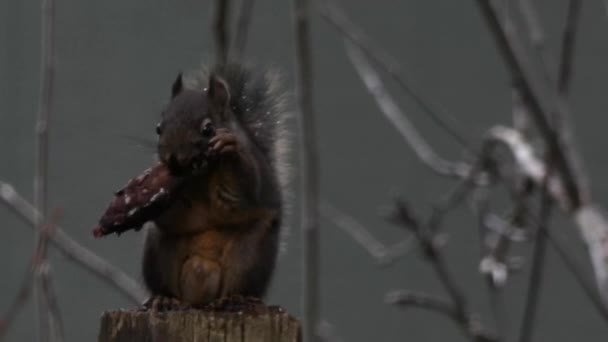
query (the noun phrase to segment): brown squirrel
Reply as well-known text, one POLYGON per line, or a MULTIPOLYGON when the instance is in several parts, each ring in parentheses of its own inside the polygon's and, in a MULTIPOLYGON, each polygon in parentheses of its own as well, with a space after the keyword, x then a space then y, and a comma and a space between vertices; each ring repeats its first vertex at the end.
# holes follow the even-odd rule
POLYGON ((256 74, 247 67, 233 64, 215 66, 202 80, 205 87, 185 88, 181 73, 174 82, 170 102, 162 114, 157 130, 159 136, 157 150, 159 159, 177 176, 187 175, 172 204, 154 222, 153 227, 148 228, 143 255, 143 279, 152 296, 145 306, 168 309, 183 304, 201 307, 217 299, 234 295, 261 298, 267 290, 275 265, 283 216, 284 164, 283 158, 286 141, 284 123, 287 115, 283 105, 284 96, 279 92, 276 75, 272 73, 256 74), (207 163, 201 167, 202 155, 207 163))

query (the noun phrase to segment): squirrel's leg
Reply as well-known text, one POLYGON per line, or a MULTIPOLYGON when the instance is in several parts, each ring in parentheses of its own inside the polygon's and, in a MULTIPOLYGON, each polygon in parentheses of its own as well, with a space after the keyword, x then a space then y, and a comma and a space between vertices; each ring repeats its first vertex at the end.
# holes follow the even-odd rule
POLYGON ((201 306, 210 302, 217 298, 219 294, 221 282, 221 267, 216 261, 198 256, 197 254, 188 258, 182 266, 180 280, 180 291, 182 300, 195 306, 201 306))
POLYGON ((276 212, 267 209, 256 222, 250 222, 250 229, 241 233, 239 237, 225 247, 222 257, 222 264, 226 266, 224 270, 222 282, 222 297, 237 295, 248 297, 263 298, 266 292, 275 266, 278 242, 278 234, 280 222, 276 218, 276 212))
POLYGON ((146 230, 146 241, 144 247, 144 253, 142 266, 143 279, 151 295, 143 304, 143 309, 156 311, 177 310, 187 309, 190 306, 174 297, 169 288, 168 284, 170 264, 166 261, 172 259, 171 249, 161 243, 162 240, 161 233, 155 226, 146 230))

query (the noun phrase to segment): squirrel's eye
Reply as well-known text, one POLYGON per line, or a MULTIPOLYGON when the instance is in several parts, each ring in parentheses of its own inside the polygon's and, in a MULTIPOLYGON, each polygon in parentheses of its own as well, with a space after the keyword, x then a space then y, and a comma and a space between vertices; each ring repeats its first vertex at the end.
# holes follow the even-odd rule
POLYGON ((159 136, 161 133, 161 125, 159 122, 156 127, 156 132, 159 136))
POLYGON ((203 123, 201 132, 204 137, 208 138, 214 135, 215 130, 210 120, 205 120, 203 123))
POLYGON ((207 137, 211 137, 214 133, 214 130, 212 125, 210 124, 204 127, 202 132, 203 136, 207 137))

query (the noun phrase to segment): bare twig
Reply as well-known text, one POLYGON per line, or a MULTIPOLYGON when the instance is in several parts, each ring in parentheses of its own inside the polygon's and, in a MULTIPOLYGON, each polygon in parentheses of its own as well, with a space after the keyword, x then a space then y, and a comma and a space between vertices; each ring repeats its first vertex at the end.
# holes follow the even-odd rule
POLYGON ((409 237, 391 246, 387 246, 378 240, 371 234, 369 230, 351 216, 343 212, 327 201, 321 202, 321 214, 345 232, 355 241, 367 251, 369 255, 377 261, 380 265, 385 266, 390 264, 398 258, 409 252, 412 248, 412 238, 409 237))
POLYGON ((458 314, 453 304, 449 300, 428 294, 404 290, 393 290, 386 294, 385 299, 386 304, 398 305, 405 308, 412 307, 416 307, 438 312, 447 316, 452 319, 457 318, 458 314))
POLYGON ((422 226, 410 211, 406 204, 401 201, 397 200, 395 218, 401 225, 409 229, 414 235, 420 244, 424 252, 425 257, 430 261, 434 269, 449 295, 452 300, 455 307, 465 317, 468 309, 462 292, 449 272, 442 255, 435 241, 431 231, 422 226))
MULTIPOLYGON (((521 173, 540 187, 543 183, 547 170, 545 164, 537 156, 533 148, 519 131, 505 126, 495 126, 488 131, 485 144, 500 144, 506 147, 510 152, 514 159, 514 161, 521 173)), ((552 174, 548 182, 548 190, 551 194, 553 199, 559 203, 562 209, 569 210, 569 199, 561 179, 552 174)))
POLYGON ((580 231, 589 253, 594 274, 599 293, 603 300, 604 306, 608 307, 608 221, 603 211, 595 205, 591 204, 581 208, 573 213, 574 222, 580 231))
POLYGON ((532 334, 535 321, 536 310, 538 303, 542 278, 544 259, 546 252, 546 236, 543 234, 538 234, 535 241, 532 263, 532 267, 530 271, 530 277, 529 286, 525 303, 525 309, 522 317, 519 341, 522 342, 530 341, 532 334))
POLYGON ((485 277, 485 282, 488 292, 490 305, 495 324, 498 338, 503 339, 505 332, 506 312, 504 308, 504 301, 500 286, 508 278, 508 269, 503 258, 503 253, 506 254, 510 240, 507 235, 492 231, 488 226, 487 222, 489 217, 490 207, 487 188, 476 188, 472 197, 472 210, 477 220, 480 246, 480 263, 479 270, 485 277))
POLYGON ((28 299, 32 291, 33 280, 34 272, 34 264, 36 256, 33 256, 29 263, 23 280, 17 294, 4 315, 0 320, 0 341, 2 341, 5 335, 13 321, 19 312, 23 307, 28 299))
POLYGON ((476 215, 480 229, 480 237, 482 240, 482 256, 479 268, 481 273, 487 276, 487 283, 492 290, 501 288, 506 284, 512 267, 509 263, 508 255, 512 242, 521 241, 525 240, 526 236, 523 232, 521 226, 528 211, 526 198, 530 195, 521 189, 516 193, 515 206, 508 215, 509 218, 505 220, 500 216, 490 213, 485 204, 477 205, 473 210, 476 215))
MULTIPOLYGON (((553 83, 555 79, 553 70, 556 64, 554 58, 549 52, 546 45, 545 34, 541 22, 534 5, 533 5, 532 0, 519 0, 518 3, 520 11, 524 20, 525 27, 528 32, 528 36, 532 46, 536 51, 541 60, 544 67, 542 71, 544 76, 553 83)), ((509 2, 507 2, 507 6, 509 6, 509 2)))
MULTIPOLYGON (((147 296, 147 291, 139 284, 129 276, 83 246, 74 240, 57 225, 50 234, 49 239, 64 255, 114 287, 135 303, 139 304, 145 300, 147 296)), ((41 220, 39 211, 18 194, 11 185, 0 181, 0 201, 31 227, 35 227, 35 223, 41 220)))
POLYGON ((603 317, 605 322, 608 323, 608 308, 603 303, 602 299, 598 294, 597 289, 584 273, 584 267, 578 262, 575 259, 568 251, 566 247, 566 243, 561 241, 549 228, 543 233, 547 234, 548 241, 549 241, 568 270, 570 271, 581 288, 599 314, 603 317))
POLYGON ((564 129, 565 121, 568 117, 567 112, 555 90, 540 79, 534 72, 539 68, 532 66, 530 58, 515 34, 515 29, 512 22, 508 21, 501 23, 496 15, 494 2, 490 1, 479 0, 478 3, 491 28, 494 33, 500 49, 515 78, 521 80, 521 88, 526 102, 531 109, 530 113, 550 150, 556 151, 556 167, 566 196, 558 196, 557 199, 562 205, 567 204, 565 209, 573 215, 576 224, 588 248, 592 263, 598 288, 604 305, 608 305, 608 244, 601 243, 608 240, 608 223, 603 214, 590 203, 590 195, 586 185, 586 181, 580 176, 581 168, 573 154, 573 145, 564 143, 569 137, 568 131, 564 129), (550 124, 548 118, 553 115, 561 120, 557 133, 550 124), (578 170, 578 177, 574 174, 578 170))
POLYGON ((449 296, 451 300, 452 314, 454 321, 460 325, 464 332, 470 336, 475 341, 497 341, 496 337, 491 337, 485 334, 481 334, 482 329, 476 315, 470 313, 466 299, 462 291, 449 271, 443 255, 439 247, 434 234, 426 225, 422 225, 409 209, 405 203, 399 200, 395 200, 395 213, 393 219, 396 223, 411 231, 418 241, 423 251, 425 258, 429 261, 449 296))
POLYGON ((50 265, 48 263, 41 267, 40 266, 41 289, 47 300, 46 304, 49 311, 50 329, 49 331, 54 341, 60 341, 64 340, 63 322, 61 316, 55 293, 52 284, 51 278, 49 275, 50 270, 49 269, 50 265))
MULTIPOLYGON (((559 178, 550 175, 547 189, 553 200, 560 204, 562 208, 573 216, 573 220, 578 229, 583 235, 583 239, 587 244, 591 258, 599 293, 602 294, 602 287, 607 276, 603 271, 603 258, 602 254, 605 249, 601 232, 608 230, 607 220, 601 210, 592 205, 588 205, 574 212, 569 211, 567 196, 559 178)), ((489 131, 488 140, 503 144, 510 150, 521 173, 541 188, 547 171, 545 165, 535 155, 532 148, 518 131, 506 127, 496 126, 489 131)), ((608 307, 606 296, 600 295, 600 303, 593 303, 597 306, 602 306, 605 311, 608 307)), ((580 284, 585 282, 575 273, 580 284)), ((577 270, 571 267, 571 271, 577 270)))
MULTIPOLYGON (((528 34, 534 45, 537 49, 543 63, 541 71, 543 71, 545 76, 546 82, 554 86, 561 97, 566 100, 572 72, 576 34, 582 6, 582 1, 578 0, 569 0, 566 22, 563 32, 561 50, 558 63, 558 67, 554 68, 555 63, 544 47, 544 33, 534 7, 529 0, 521 0, 520 5, 521 11, 528 23, 528 34), (552 70, 556 68, 556 73, 552 70)), ((579 167, 577 180, 579 189, 582 188, 584 192, 589 192, 588 188, 588 184, 584 184, 587 180, 582 177, 581 164, 577 161, 578 157, 574 152, 571 126, 569 123, 570 118, 567 111, 556 111, 550 117, 555 131, 565 145, 572 148, 570 158, 579 164, 571 165, 575 168, 579 167)))
POLYGON ((589 193, 584 180, 579 162, 574 154, 573 147, 565 142, 562 134, 557 134, 550 122, 550 117, 556 113, 559 117, 567 117, 568 109, 552 84, 548 84, 547 80, 540 74, 544 69, 538 66, 533 57, 529 54, 517 33, 514 23, 507 17, 502 20, 498 17, 495 0, 477 0, 478 5, 496 39, 497 45, 510 71, 513 78, 521 89, 524 102, 529 106, 531 116, 547 144, 549 149, 556 151, 555 162, 556 171, 563 180, 565 189, 572 208, 577 208, 589 201, 589 193))
POLYGON ((545 45, 545 35, 541 25, 539 17, 537 15, 531 0, 519 0, 518 2, 519 8, 525 23, 529 32, 529 36, 532 43, 535 48, 540 51, 544 53, 545 45))
MULTIPOLYGON (((46 341, 48 337, 49 323, 54 331, 62 331, 62 327, 54 325, 61 324, 61 320, 48 307, 49 302, 54 295, 44 290, 44 278, 50 278, 46 259, 47 241, 47 235, 43 231, 43 216, 47 214, 48 191, 48 173, 49 135, 48 131, 50 115, 53 103, 53 91, 55 68, 54 60, 55 56, 54 46, 55 42, 54 24, 55 16, 54 0, 42 0, 41 7, 41 65, 40 94, 36 127, 36 161, 34 181, 34 206, 43 214, 38 217, 36 239, 38 260, 35 266, 34 276, 36 300, 36 315, 39 322, 37 333, 40 341, 46 341)), ((60 341, 62 335, 57 335, 60 341)))
POLYGON ((381 80, 360 49, 345 41, 347 54, 360 77, 368 90, 373 96, 385 117, 391 122, 410 146, 422 162, 432 170, 441 175, 456 176, 462 178, 466 178, 470 173, 471 169, 469 165, 462 163, 452 163, 441 158, 435 153, 431 147, 400 109, 385 88, 381 80))
POLYGON ((549 79, 554 78, 557 84, 557 89, 559 93, 565 96, 567 92, 571 76, 572 64, 574 53, 574 48, 582 4, 582 0, 569 0, 566 21, 562 37, 562 43, 559 62, 559 67, 557 73, 557 77, 551 77, 551 59, 546 50, 545 41, 545 34, 535 9, 530 0, 519 0, 519 6, 528 30, 530 39, 534 47, 539 51, 544 63, 544 71, 549 79))
POLYGON ((582 0, 569 0, 568 13, 564 30, 562 41, 560 64, 558 82, 557 87, 559 92, 564 96, 567 94, 571 78, 571 73, 573 62, 576 37, 582 4, 582 0))
POLYGON ((433 205, 432 211, 427 224, 429 230, 434 234, 438 232, 444 217, 451 210, 461 204, 468 194, 474 189, 476 185, 485 185, 489 182, 489 178, 491 171, 483 173, 481 171, 485 168, 487 161, 486 155, 488 153, 484 151, 478 161, 470 169, 468 176, 459 180, 447 193, 439 198, 433 205))
POLYGON ((300 159, 299 168, 301 172, 300 176, 301 202, 302 253, 303 271, 302 279, 303 283, 302 300, 303 313, 302 318, 302 329, 305 342, 318 341, 317 330, 319 323, 319 221, 319 173, 315 123, 313 107, 313 73, 309 27, 310 13, 310 2, 306 0, 293 0, 292 5, 295 34, 296 78, 296 89, 298 109, 297 114, 298 118, 300 159))
MULTIPOLYGON (((412 307, 420 308, 437 312, 459 323, 461 319, 459 310, 449 300, 423 293, 401 290, 395 290, 390 292, 385 296, 385 300, 388 304, 397 305, 405 309, 412 307)), ((461 328, 477 342, 495 342, 499 340, 492 333, 485 331, 478 320, 474 316, 470 316, 470 321, 465 324, 459 324, 461 328)))
POLYGON ((237 24, 233 41, 233 49, 232 49, 235 60, 239 60, 243 57, 247 43, 248 33, 250 26, 255 0, 241 0, 239 9, 238 13, 237 24))
POLYGON ((407 75, 404 70, 394 57, 389 54, 375 45, 367 35, 347 18, 346 14, 336 5, 334 1, 326 0, 324 5, 318 8, 321 15, 331 26, 338 30, 348 42, 356 46, 371 60, 379 67, 388 73, 391 77, 415 102, 431 119, 469 153, 473 151, 467 139, 461 134, 454 127, 458 124, 454 115, 450 115, 437 103, 429 97, 424 95, 424 93, 416 83, 411 75, 407 75))
POLYGON ((224 64, 227 62, 229 50, 229 34, 228 30, 229 22, 230 4, 230 0, 215 0, 215 15, 213 24, 214 26, 215 41, 216 47, 216 62, 220 64, 224 64))
MULTIPOLYGON (((547 185, 551 172, 547 169, 542 189, 542 200, 539 217, 539 223, 535 241, 534 253, 532 261, 532 267, 530 275, 530 283, 521 326, 520 337, 521 342, 529 341, 532 335, 535 319, 535 315, 542 278, 542 266, 543 268, 547 237, 546 230, 551 208, 551 200, 547 185)), ((581 1, 575 0, 569 0, 568 14, 563 36, 560 63, 557 79, 557 89, 561 96, 566 97, 569 87, 577 25, 581 5, 581 1)), ((559 133, 564 134, 571 134, 563 121, 567 118, 560 117, 556 117, 561 121, 559 133)), ((550 148, 548 154, 549 158, 556 153, 550 148)), ((549 160, 545 164, 547 168, 550 166, 549 160)), ((536 31, 541 31, 542 29, 536 27, 536 31)), ((550 70, 546 70, 548 74, 550 70)))
POLYGON ((519 342, 528 342, 531 338, 535 322, 536 310, 538 303, 544 268, 546 251, 546 232, 552 208, 552 200, 547 189, 548 181, 551 174, 550 170, 552 153, 549 152, 546 164, 549 169, 545 176, 541 193, 541 200, 538 223, 532 261, 532 267, 530 271, 530 275, 529 286, 525 303, 525 307, 521 325, 519 342))
MULTIPOLYGON (((53 103, 53 89, 55 68, 54 63, 54 0, 42 0, 41 29, 41 70, 40 95, 36 125, 36 160, 34 186, 34 204, 44 215, 47 211, 48 189, 48 134, 49 118, 53 103)), ((43 221, 37 222, 38 228, 42 227, 43 221)), ((41 235, 40 231, 37 235, 41 235)))

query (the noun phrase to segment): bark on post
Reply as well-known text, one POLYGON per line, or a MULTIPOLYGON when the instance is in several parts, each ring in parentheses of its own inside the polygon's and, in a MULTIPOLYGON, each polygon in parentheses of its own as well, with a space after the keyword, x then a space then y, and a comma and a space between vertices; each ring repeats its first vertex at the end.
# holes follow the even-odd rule
POLYGON ((210 342, 301 342, 300 323, 282 309, 277 307, 264 307, 263 310, 249 311, 219 311, 193 310, 158 312, 149 311, 123 310, 105 312, 102 316, 99 337, 99 342, 146 341, 152 342, 161 341, 183 342, 187 341, 210 342))

